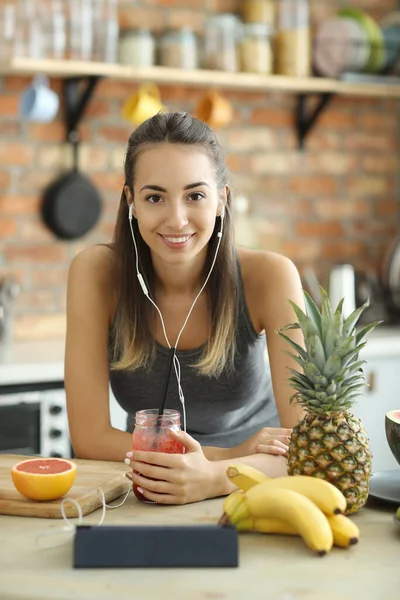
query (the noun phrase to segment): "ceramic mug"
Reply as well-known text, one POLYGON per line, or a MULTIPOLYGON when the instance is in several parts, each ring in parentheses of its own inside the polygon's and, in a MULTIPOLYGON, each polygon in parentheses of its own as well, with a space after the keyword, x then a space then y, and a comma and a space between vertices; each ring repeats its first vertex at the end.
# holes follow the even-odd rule
POLYGON ((50 89, 47 76, 38 75, 34 77, 32 84, 22 94, 20 102, 20 113, 23 119, 30 121, 46 123, 51 121, 56 116, 59 106, 59 98, 56 92, 50 89))
POLYGON ((138 91, 126 101, 122 108, 122 116, 127 120, 135 125, 139 125, 159 112, 164 109, 161 99, 160 92, 156 84, 146 83, 141 85, 138 91))
POLYGON ((211 127, 215 128, 227 126, 233 120, 233 109, 230 103, 222 95, 215 91, 210 91, 201 97, 195 111, 195 117, 201 120, 211 127))

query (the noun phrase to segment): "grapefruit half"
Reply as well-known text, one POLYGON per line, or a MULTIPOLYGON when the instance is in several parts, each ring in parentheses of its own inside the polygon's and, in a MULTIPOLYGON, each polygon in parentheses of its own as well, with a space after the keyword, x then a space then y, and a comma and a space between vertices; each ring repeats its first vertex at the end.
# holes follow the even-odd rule
POLYGON ((36 458, 22 461, 14 465, 11 470, 11 474, 14 485, 19 492, 28 499, 39 501, 43 501, 54 500, 63 496, 69 491, 73 484, 76 476, 77 465, 71 461, 65 459, 55 458, 36 458))

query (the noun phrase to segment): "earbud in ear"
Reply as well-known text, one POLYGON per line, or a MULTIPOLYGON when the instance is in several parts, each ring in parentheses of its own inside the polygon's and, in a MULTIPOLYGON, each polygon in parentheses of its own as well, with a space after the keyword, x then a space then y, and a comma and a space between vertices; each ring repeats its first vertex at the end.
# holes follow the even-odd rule
POLYGON ((133 208, 133 204, 131 204, 133 203, 129 204, 129 210, 128 217, 130 221, 132 218, 133 208))

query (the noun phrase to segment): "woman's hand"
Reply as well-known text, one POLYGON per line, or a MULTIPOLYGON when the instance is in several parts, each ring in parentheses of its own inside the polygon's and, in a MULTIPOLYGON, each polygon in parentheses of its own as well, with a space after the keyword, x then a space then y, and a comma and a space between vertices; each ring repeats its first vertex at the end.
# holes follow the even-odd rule
POLYGON ((140 451, 128 452, 126 462, 132 466, 132 473, 126 473, 127 477, 140 488, 140 492, 149 500, 161 504, 183 504, 200 501, 213 496, 212 488, 213 484, 213 469, 211 461, 207 460, 199 443, 184 431, 176 432, 170 430, 170 435, 185 447, 185 454, 171 454, 156 452, 140 451))
POLYGON ((263 453, 277 455, 285 455, 288 450, 289 439, 293 429, 277 428, 264 428, 244 442, 232 448, 229 457, 236 458, 253 455, 259 453, 263 453))

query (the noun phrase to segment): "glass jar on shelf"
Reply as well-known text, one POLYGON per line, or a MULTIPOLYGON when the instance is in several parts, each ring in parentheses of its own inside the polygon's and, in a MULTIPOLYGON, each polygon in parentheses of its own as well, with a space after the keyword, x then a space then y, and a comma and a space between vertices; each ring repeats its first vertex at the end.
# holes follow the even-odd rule
POLYGON ((166 31, 159 41, 159 64, 162 66, 186 69, 196 69, 198 66, 198 52, 196 35, 191 28, 182 28, 180 29, 166 31))
POLYGON ((240 71, 247 72, 265 74, 271 74, 273 69, 273 54, 271 42, 272 31, 269 26, 262 23, 252 23, 243 25, 243 36, 240 45, 240 71))
POLYGON ((274 0, 244 0, 242 12, 244 23, 263 23, 273 28, 275 24, 275 19, 276 9, 274 0))
POLYGON ((212 69, 230 72, 235 72, 239 70, 238 50, 238 46, 242 33, 242 23, 238 17, 229 13, 224 13, 208 19, 205 26, 204 42, 202 66, 206 69, 212 69))
POLYGON ((309 7, 308 0, 279 0, 278 9, 278 19, 276 45, 276 64, 277 74, 296 77, 308 77, 311 73, 311 40, 309 16, 309 7))
POLYGON ((155 63, 155 58, 156 46, 154 37, 148 29, 142 28, 141 29, 127 30, 122 32, 118 46, 118 62, 123 65, 127 65, 137 67, 152 67, 155 63))

